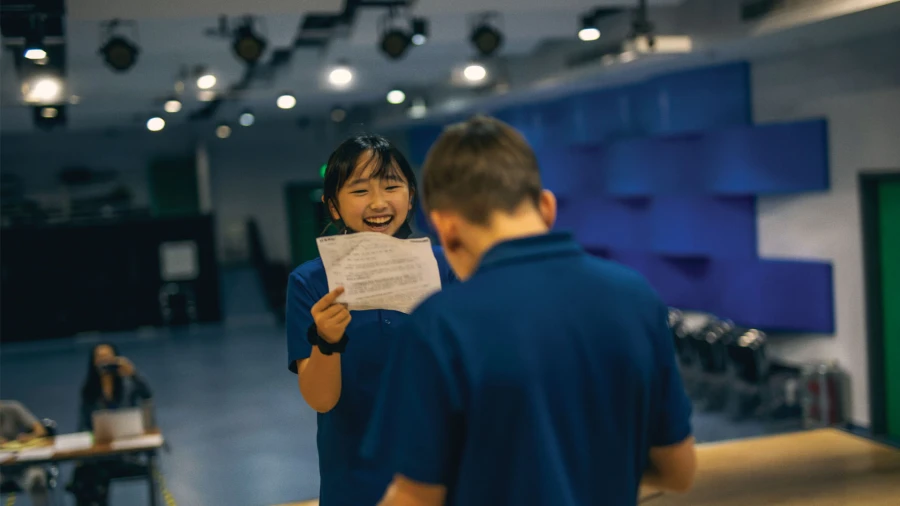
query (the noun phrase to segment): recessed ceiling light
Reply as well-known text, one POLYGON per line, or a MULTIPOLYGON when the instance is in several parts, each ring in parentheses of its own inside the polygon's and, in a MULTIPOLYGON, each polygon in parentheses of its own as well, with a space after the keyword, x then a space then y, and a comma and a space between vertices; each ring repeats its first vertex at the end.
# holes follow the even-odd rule
POLYGON ((216 136, 221 139, 226 139, 231 135, 232 131, 231 127, 228 125, 223 123, 216 127, 216 136))
POLYGON ((296 99, 293 95, 289 94, 283 94, 277 98, 276 105, 281 109, 289 109, 294 108, 297 102, 296 99))
POLYGON ((168 113, 173 114, 179 112, 182 108, 182 103, 178 100, 173 98, 166 101, 164 105, 164 110, 168 113))
POLYGON ((466 79, 472 82, 478 82, 483 80, 487 77, 487 72, 484 66, 480 64, 469 64, 464 70, 463 74, 466 79))
POLYGON ((202 90, 197 93, 197 97, 199 101, 205 102, 209 102, 215 99, 216 95, 214 91, 210 90, 202 90))
POLYGON ((148 120, 146 124, 147 129, 152 132, 158 132, 164 129, 166 123, 162 118, 158 117, 153 117, 148 120))
POLYGON ((583 41, 595 41, 599 39, 602 33, 595 27, 586 27, 579 30, 578 35, 579 39, 583 41))
POLYGON ((329 82, 333 85, 339 87, 344 87, 350 84, 353 78, 353 73, 350 68, 344 65, 342 65, 333 69, 329 74, 329 82))
POLYGON ((202 90, 207 90, 212 88, 216 85, 217 79, 214 75, 210 74, 206 74, 201 76, 197 79, 197 87, 202 90))
POLYGON ((387 101, 392 104, 396 105, 401 104, 405 101, 406 95, 403 91, 398 89, 393 90, 389 91, 386 97, 387 101))

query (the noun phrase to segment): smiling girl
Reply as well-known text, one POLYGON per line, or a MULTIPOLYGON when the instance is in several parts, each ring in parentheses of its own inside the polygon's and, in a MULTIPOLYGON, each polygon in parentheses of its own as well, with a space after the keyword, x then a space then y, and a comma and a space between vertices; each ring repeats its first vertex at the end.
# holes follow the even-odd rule
MULTIPOLYGON (((321 482, 320 506, 355 506, 377 503, 391 479, 391 475, 359 457, 360 444, 372 409, 391 341, 408 315, 393 310, 350 311, 335 300, 344 292, 341 287, 329 293, 326 275, 320 258, 300 266, 291 273, 288 284, 287 320, 288 368, 298 374, 299 390, 307 403, 318 412, 318 445, 321 482)), ((351 138, 340 145, 329 158, 324 181, 323 201, 340 233, 376 232, 406 239, 413 233, 409 222, 415 203, 416 177, 405 157, 388 141, 380 136, 366 135, 351 138)), ((452 275, 441 248, 433 247, 443 285, 452 280, 452 275)))

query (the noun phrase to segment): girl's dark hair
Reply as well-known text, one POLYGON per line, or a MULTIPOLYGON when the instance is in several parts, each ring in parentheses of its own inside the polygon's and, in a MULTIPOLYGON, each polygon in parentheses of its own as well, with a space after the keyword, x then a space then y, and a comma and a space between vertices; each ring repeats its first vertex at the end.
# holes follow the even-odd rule
MULTIPOLYGON (((120 356, 117 347, 111 343, 104 342, 96 345, 91 349, 88 359, 88 366, 87 375, 83 384, 81 394, 83 402, 89 405, 94 403, 103 396, 99 372, 94 364, 94 356, 97 349, 101 346, 107 346, 111 348, 116 356, 120 356)), ((123 380, 117 373, 113 377, 113 401, 118 404, 122 402, 123 388, 123 380)))
POLYGON ((371 134, 351 137, 339 145, 329 157, 324 178, 323 197, 326 205, 331 204, 340 212, 336 195, 352 176, 361 157, 368 157, 367 166, 373 168, 371 177, 378 179, 397 177, 397 168, 408 183, 413 209, 408 214, 404 229, 409 229, 408 225, 415 209, 417 182, 415 174, 406 158, 392 143, 382 136, 371 134))

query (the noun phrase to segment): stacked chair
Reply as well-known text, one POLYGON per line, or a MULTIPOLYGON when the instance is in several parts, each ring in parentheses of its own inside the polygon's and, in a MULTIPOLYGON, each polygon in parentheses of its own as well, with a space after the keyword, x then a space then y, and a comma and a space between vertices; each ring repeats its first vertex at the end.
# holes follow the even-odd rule
POLYGON ((724 320, 707 313, 687 312, 672 307, 669 312, 669 324, 672 331, 675 349, 686 390, 700 411, 723 411, 734 419, 761 418, 771 418, 785 412, 784 405, 797 400, 784 395, 785 386, 800 371, 772 364, 767 355, 767 335, 760 330, 741 327, 728 320, 724 320))

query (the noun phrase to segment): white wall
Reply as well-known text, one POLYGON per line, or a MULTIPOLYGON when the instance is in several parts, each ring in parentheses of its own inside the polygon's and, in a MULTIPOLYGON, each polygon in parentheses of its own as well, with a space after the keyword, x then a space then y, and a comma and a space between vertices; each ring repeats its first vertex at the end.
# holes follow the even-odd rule
POLYGON ((324 163, 334 146, 333 135, 321 129, 301 129, 286 127, 261 129, 252 135, 244 135, 239 131, 226 141, 213 140, 206 142, 209 154, 212 204, 217 217, 217 241, 219 245, 220 261, 228 262, 234 259, 229 253, 228 242, 244 241, 243 230, 248 217, 254 217, 259 227, 266 252, 271 260, 290 261, 290 250, 284 185, 294 181, 320 181, 319 168, 324 163))
POLYGON ((786 338, 773 343, 773 354, 788 360, 835 360, 851 374, 851 417, 856 424, 869 425, 868 375, 861 223, 857 174, 863 170, 900 171, 900 67, 895 50, 900 46, 900 31, 823 50, 809 51, 753 62, 752 75, 754 119, 757 123, 823 117, 828 119, 831 180, 829 192, 797 196, 765 197, 758 200, 758 228, 759 254, 763 257, 803 258, 831 261, 834 267, 834 291, 836 331, 833 336, 814 335, 786 338))

